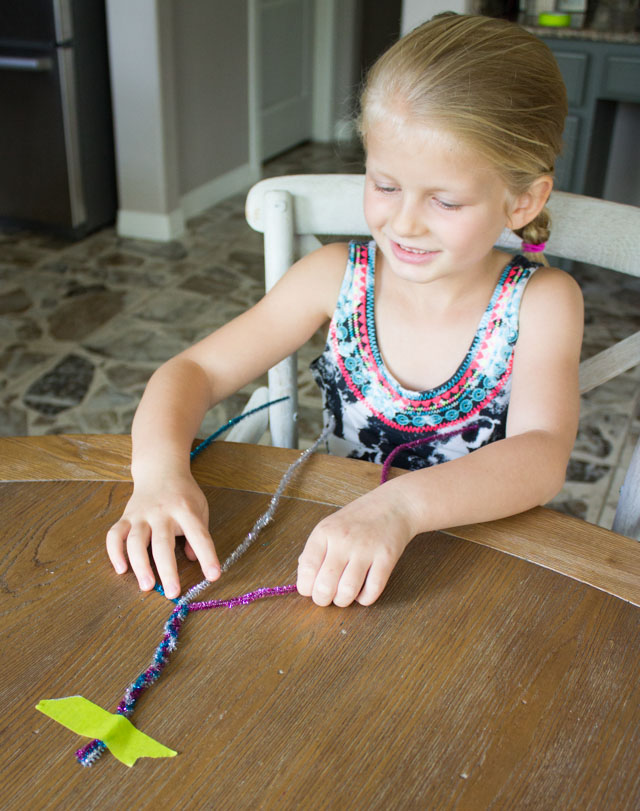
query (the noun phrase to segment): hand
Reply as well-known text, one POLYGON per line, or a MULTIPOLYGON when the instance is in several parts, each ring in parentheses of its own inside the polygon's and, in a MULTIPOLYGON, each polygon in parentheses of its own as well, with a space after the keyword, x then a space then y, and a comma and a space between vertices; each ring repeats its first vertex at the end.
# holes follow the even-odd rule
POLYGON ((386 484, 324 519, 313 530, 298 561, 297 588, 300 594, 311 597, 316 604, 325 606, 333 602, 336 606, 346 607, 355 600, 362 605, 371 605, 382 592, 394 567, 405 548, 416 533, 412 527, 409 513, 390 488, 385 491, 386 484))
POLYGON ((155 582, 148 551, 149 545, 166 597, 171 598, 179 597, 180 585, 175 555, 175 537, 183 534, 187 540, 185 551, 189 560, 199 560, 204 576, 209 580, 216 580, 220 575, 220 566, 208 528, 208 506, 205 496, 190 475, 172 477, 161 474, 156 477, 146 478, 143 484, 135 485, 133 493, 120 520, 109 529, 106 540, 108 554, 116 571, 123 574, 127 569, 127 557, 143 591, 152 589, 155 582), (123 552, 125 543, 127 555, 123 552))

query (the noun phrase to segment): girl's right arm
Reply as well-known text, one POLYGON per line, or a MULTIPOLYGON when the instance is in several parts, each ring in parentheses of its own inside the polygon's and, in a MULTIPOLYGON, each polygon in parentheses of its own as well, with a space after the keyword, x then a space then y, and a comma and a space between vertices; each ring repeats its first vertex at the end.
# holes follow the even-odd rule
POLYGON ((150 379, 134 418, 132 429, 132 474, 134 490, 122 516, 107 533, 107 551, 114 567, 118 573, 126 572, 128 559, 142 589, 149 590, 156 583, 149 556, 149 546, 166 594, 170 599, 179 595, 180 587, 174 551, 176 535, 185 535, 187 557, 199 561, 205 577, 214 581, 220 574, 219 564, 208 528, 208 508, 206 500, 191 474, 189 455, 192 442, 207 410, 259 376, 303 345, 333 314, 347 258, 347 246, 341 243, 326 246, 300 260, 257 305, 161 366, 150 379))

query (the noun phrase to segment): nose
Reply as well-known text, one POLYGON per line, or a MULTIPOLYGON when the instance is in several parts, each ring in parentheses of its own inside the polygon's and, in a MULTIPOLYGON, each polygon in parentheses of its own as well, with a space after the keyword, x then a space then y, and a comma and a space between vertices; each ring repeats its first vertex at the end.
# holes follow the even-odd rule
POLYGON ((408 195, 403 195, 397 204, 391 220, 391 226, 397 237, 408 237, 421 235, 426 230, 418 201, 408 195))

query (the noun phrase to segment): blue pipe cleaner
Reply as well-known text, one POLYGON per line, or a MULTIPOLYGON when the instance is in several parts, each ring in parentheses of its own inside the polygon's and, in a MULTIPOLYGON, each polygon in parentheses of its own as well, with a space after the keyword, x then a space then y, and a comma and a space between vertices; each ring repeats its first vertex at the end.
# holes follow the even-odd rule
POLYGON ((219 428, 191 451, 190 458, 192 459, 207 447, 219 436, 247 417, 264 409, 289 399, 288 395, 255 407, 248 411, 230 419, 226 424, 219 428))

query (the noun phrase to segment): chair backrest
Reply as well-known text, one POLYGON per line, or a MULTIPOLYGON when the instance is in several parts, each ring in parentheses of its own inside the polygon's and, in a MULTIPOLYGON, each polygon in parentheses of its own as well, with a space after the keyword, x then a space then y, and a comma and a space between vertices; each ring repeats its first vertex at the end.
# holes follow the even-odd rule
MULTIPOLYGON (((364 236, 369 234, 362 207, 364 176, 351 174, 297 175, 264 179, 251 188, 246 203, 246 217, 251 228, 264 233, 266 290, 270 289, 297 259, 321 245, 315 235, 364 236)), ((554 190, 548 203, 554 225, 546 252, 554 257, 578 261, 640 277, 640 208, 554 190)), ((290 396, 288 408, 280 407, 269 416, 273 444, 296 447, 297 377, 296 358, 292 355, 269 372, 269 399, 290 396)), ((586 392, 640 363, 640 331, 581 363, 580 369, 580 391, 586 392)), ((638 444, 623 487, 614 530, 640 538, 640 443, 638 444)), ((498 247, 517 252, 522 241, 506 229, 497 243, 498 247)))

